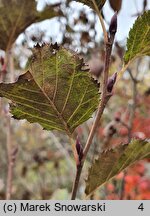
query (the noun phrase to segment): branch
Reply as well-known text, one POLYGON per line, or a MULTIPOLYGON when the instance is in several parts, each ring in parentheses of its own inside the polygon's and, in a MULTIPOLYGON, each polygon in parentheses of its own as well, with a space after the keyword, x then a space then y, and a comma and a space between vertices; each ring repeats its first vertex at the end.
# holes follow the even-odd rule
POLYGON ((106 45, 106 51, 105 62, 105 66, 103 74, 103 79, 102 86, 103 84, 102 91, 101 102, 100 102, 96 116, 94 123, 91 130, 87 141, 84 150, 83 155, 83 160, 85 160, 85 158, 89 149, 94 136, 95 132, 97 128, 102 115, 105 107, 111 95, 112 94, 108 94, 107 89, 107 83, 109 71, 110 58, 111 54, 112 44, 108 43, 106 45))
MULTIPOLYGON (((111 29, 110 33, 110 37, 108 38, 108 42, 106 42, 105 47, 105 65, 103 73, 102 88, 102 92, 101 101, 99 105, 95 120, 91 129, 90 133, 83 151, 83 156, 81 161, 78 167, 77 168, 75 181, 73 186, 72 195, 71 199, 74 200, 76 197, 76 195, 80 178, 82 170, 87 154, 92 143, 93 138, 95 134, 97 127, 98 129, 99 122, 103 113, 104 109, 105 108, 108 101, 112 95, 112 93, 109 93, 107 89, 108 80, 109 72, 110 61, 112 49, 113 44, 116 31, 112 30, 112 28, 109 29, 111 29)), ((111 21, 111 27, 114 27, 114 17, 113 15, 112 21, 113 19, 113 24, 111 21)), ((117 28, 117 24, 115 27, 115 28, 117 28)), ((116 22, 118 21, 116 20, 115 20, 116 22)))
POLYGON ((80 163, 80 166, 77 167, 76 175, 75 180, 73 186, 71 198, 71 200, 75 200, 77 192, 78 187, 81 174, 83 166, 84 161, 81 165, 80 163))
POLYGON ((92 0, 95 10, 99 18, 102 28, 104 36, 104 40, 105 44, 108 43, 108 36, 105 26, 101 13, 101 12, 98 7, 95 1, 96 0, 92 0))
POLYGON ((18 149, 17 147, 13 147, 12 145, 11 128, 11 118, 8 114, 7 119, 7 149, 8 165, 7 177, 6 188, 6 200, 10 200, 12 192, 12 187, 13 173, 14 165, 16 158, 16 154, 17 156, 18 149))
POLYGON ((7 145, 7 149, 8 165, 7 175, 6 190, 6 200, 10 200, 11 196, 12 188, 12 183, 13 163, 11 161, 11 133, 10 116, 8 116, 7 119, 7 139, 6 143, 7 145))
MULTIPOLYGON (((7 149, 7 156, 8 160, 7 169, 6 192, 6 199, 9 200, 11 199, 12 189, 13 173, 14 165, 15 163, 18 150, 18 147, 16 146, 14 147, 12 143, 12 134, 11 119, 10 114, 9 116, 7 112, 6 116, 7 124, 7 135, 6 139, 7 139, 6 143, 7 149)), ((13 57, 10 49, 9 51, 7 51, 5 55, 6 55, 6 59, 5 59, 8 70, 10 81, 13 82, 14 78, 14 64, 13 57)))

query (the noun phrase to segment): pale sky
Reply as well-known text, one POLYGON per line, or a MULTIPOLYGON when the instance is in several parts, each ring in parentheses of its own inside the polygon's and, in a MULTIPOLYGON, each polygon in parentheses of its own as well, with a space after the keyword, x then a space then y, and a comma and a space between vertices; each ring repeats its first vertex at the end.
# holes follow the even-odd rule
MULTIPOLYGON (((116 39, 125 43, 128 33, 134 22, 136 18, 131 16, 137 13, 137 12, 142 10, 143 0, 121 0, 123 1, 122 8, 118 15, 118 29, 116 37, 116 39)), ((27 31, 31 31, 31 29, 34 30, 34 26, 38 27, 48 35, 54 37, 54 41, 52 42, 60 42, 59 32, 60 26, 55 17, 54 19, 44 21, 40 24, 33 25, 29 27, 27 31)), ((108 22, 109 22, 114 12, 113 11, 110 7, 108 1, 108 0, 107 1, 104 7, 104 14, 108 22)), ((84 7, 84 10, 88 11, 92 10, 85 6, 84 6, 80 3, 76 2, 72 2, 70 6, 76 9, 76 12, 77 11, 84 7)), ((37 0, 38 2, 38 9, 42 8, 46 2, 48 3, 52 3, 52 4, 60 2, 60 0, 37 0)), ((98 20, 96 27, 98 33, 98 37, 101 37, 102 31, 100 25, 98 20)), ((150 0, 148 0, 148 5, 147 9, 150 9, 150 0)), ((72 18, 76 16, 77 12, 73 13, 75 14, 72 14, 72 18)))
MULTIPOLYGON (((127 37, 128 33, 134 22, 136 18, 137 17, 131 17, 131 15, 133 15, 137 13, 137 11, 141 11, 143 7, 143 0, 121 0, 123 1, 122 8, 118 16, 118 28, 117 37, 119 40, 123 40, 127 37)), ((110 18, 113 13, 113 12, 110 8, 108 3, 107 3, 104 8, 104 12, 106 16, 107 15, 107 13, 110 18)), ((148 0, 148 5, 147 9, 150 9, 150 0, 148 0)))

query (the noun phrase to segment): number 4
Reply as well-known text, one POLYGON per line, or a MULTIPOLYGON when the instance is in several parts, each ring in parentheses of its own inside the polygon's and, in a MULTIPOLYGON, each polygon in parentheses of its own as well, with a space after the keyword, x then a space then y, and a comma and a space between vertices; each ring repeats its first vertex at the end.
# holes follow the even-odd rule
POLYGON ((138 208, 139 210, 143 211, 144 210, 143 203, 141 203, 138 208))

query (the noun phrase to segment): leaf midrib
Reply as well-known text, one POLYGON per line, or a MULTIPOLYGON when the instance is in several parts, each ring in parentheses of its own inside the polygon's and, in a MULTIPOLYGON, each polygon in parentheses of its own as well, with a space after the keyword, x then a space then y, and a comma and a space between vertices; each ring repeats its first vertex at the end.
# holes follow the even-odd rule
MULTIPOLYGON (((58 110, 54 103, 54 101, 50 99, 44 90, 44 84, 43 82, 41 87, 40 84, 37 82, 36 81, 34 78, 34 76, 32 74, 34 74, 32 71, 31 74, 33 77, 33 78, 35 82, 42 92, 43 94, 49 102, 52 107, 56 113, 59 119, 63 125, 68 136, 71 137, 72 135, 72 133, 68 125, 61 114, 58 110)), ((42 70, 42 74, 43 78, 42 78, 44 82, 44 76, 43 61, 43 54, 42 56, 41 52, 40 50, 40 55, 42 70)))

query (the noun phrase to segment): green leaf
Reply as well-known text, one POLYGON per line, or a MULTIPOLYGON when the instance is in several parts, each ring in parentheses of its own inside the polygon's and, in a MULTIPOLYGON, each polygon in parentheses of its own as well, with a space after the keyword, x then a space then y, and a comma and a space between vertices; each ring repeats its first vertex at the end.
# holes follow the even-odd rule
POLYGON ((126 64, 136 58, 139 57, 147 55, 149 56, 150 54, 150 9, 149 11, 145 11, 144 14, 139 17, 138 17, 129 33, 129 36, 127 42, 127 49, 124 56, 124 63, 126 64))
MULTIPOLYGON (((95 9, 94 5, 92 0, 74 0, 80 2, 94 9, 95 9)), ((107 0, 95 0, 95 2, 97 5, 99 9, 100 11, 104 5, 106 1, 107 0)))
POLYGON ((146 141, 138 140, 132 140, 130 144, 122 145, 119 146, 115 148, 101 153, 98 159, 94 161, 94 162, 89 171, 88 179, 86 181, 86 188, 85 192, 87 196, 94 192, 97 188, 101 186, 112 178, 116 175, 135 162, 146 158, 150 158, 150 142, 146 141))
POLYGON ((55 129, 65 131, 70 135, 76 127, 91 117, 92 113, 96 110, 99 102, 99 86, 90 76, 89 72, 83 70, 84 65, 83 60, 78 58, 77 54, 71 52, 61 47, 59 48, 56 43, 55 45, 45 45, 41 47, 38 44, 33 50, 33 56, 29 64, 29 71, 23 75, 21 75, 16 83, 4 84, 0 84, 0 96, 5 97, 13 101, 11 108, 11 112, 14 116, 14 118, 21 119, 26 119, 30 122, 37 122, 42 125, 44 129, 49 130, 55 129))
POLYGON ((47 6, 42 12, 38 12, 36 9, 36 4, 35 0, 2 0, 1 4, 0 5, 0 49, 6 50, 10 49, 12 45, 15 41, 19 35, 21 33, 30 25, 33 23, 37 22, 60 15, 58 11, 57 12, 53 6, 47 6))

